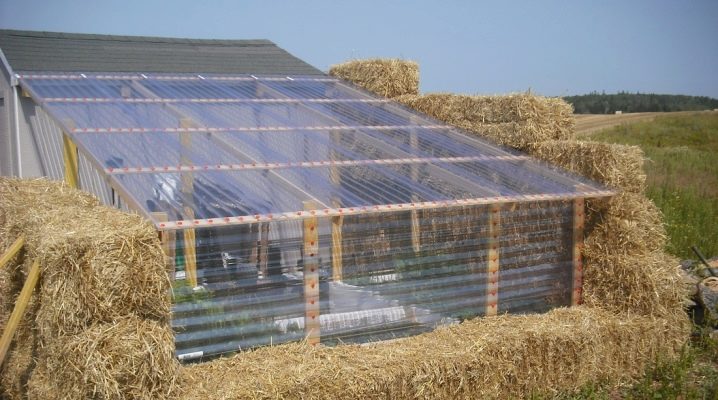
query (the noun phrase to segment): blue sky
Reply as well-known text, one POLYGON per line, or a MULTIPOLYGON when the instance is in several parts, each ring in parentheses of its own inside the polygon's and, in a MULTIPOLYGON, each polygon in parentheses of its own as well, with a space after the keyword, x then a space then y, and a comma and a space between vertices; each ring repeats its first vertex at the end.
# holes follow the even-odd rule
POLYGON ((422 91, 442 91, 489 94, 531 90, 536 93, 553 96, 601 91, 615 92, 620 90, 718 97, 718 0, 667 1, 663 0, 586 1, 381 1, 365 0, 343 1, 203 1, 177 0, 173 1, 135 0, 110 1, 94 0, 0 0, 0 28, 111 34, 234 39, 267 38, 320 69, 327 70, 329 65, 353 58, 380 57, 403 57, 420 62, 422 91))

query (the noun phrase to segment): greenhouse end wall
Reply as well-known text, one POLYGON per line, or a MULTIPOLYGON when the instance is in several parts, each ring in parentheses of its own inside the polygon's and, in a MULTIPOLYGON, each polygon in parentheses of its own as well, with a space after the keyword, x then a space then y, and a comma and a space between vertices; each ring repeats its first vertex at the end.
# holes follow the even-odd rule
POLYGON ((261 346, 301 340, 324 344, 359 343, 397 338, 417 334, 473 317, 503 313, 543 312, 552 308, 571 305, 577 287, 575 252, 576 207, 583 202, 573 200, 498 204, 326 217, 163 232, 164 245, 174 271, 173 316, 177 354, 180 359, 189 360, 261 346))

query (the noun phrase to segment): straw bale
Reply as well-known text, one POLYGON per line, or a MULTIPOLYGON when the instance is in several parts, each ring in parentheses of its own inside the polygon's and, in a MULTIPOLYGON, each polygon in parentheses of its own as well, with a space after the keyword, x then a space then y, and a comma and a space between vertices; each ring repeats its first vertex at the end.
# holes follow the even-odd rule
POLYGON ((675 355, 682 343, 684 328, 664 319, 636 316, 630 318, 594 308, 576 307, 569 309, 557 309, 542 315, 507 315, 472 320, 414 337, 366 346, 348 345, 312 348, 303 344, 293 344, 264 348, 232 357, 186 367, 182 372, 182 399, 230 398, 349 399, 520 398, 533 393, 550 395, 562 391, 576 391, 589 382, 611 381, 615 384, 629 381, 643 373, 645 367, 662 354, 675 355))
POLYGON ((82 229, 74 230, 68 235, 67 226, 51 225, 43 233, 48 236, 41 247, 44 282, 41 293, 43 300, 38 319, 38 324, 45 335, 64 335, 80 330, 92 322, 107 321, 130 313, 144 318, 166 322, 169 318, 169 280, 162 253, 157 247, 157 235, 153 228, 139 217, 104 207, 97 207, 93 211, 93 221, 82 229))
POLYGON ((329 74, 349 81, 363 88, 380 96, 392 98, 397 96, 409 94, 418 94, 419 88, 419 67, 416 62, 398 59, 368 59, 364 60, 354 60, 339 64, 330 66, 329 74))
MULTIPOLYGON (((156 231, 151 225, 138 216, 101 206, 95 197, 67 187, 63 183, 41 180, 22 181, 10 178, 0 178, 0 209, 3 213, 4 223, 0 230, 13 238, 20 234, 27 236, 24 254, 25 264, 37 257, 41 266, 40 287, 31 299, 36 306, 25 313, 30 323, 21 326, 14 341, 16 348, 2 377, 16 396, 24 396, 27 387, 39 398, 167 398, 177 373, 177 364, 173 356, 173 337, 169 324, 169 280, 156 231), (32 343, 35 352, 28 368, 26 348, 32 343), (68 361, 75 365, 70 371, 68 361)), ((19 291, 25 276, 16 269, 12 275, 14 297, 19 291)))
POLYGON ((180 365, 174 360, 173 333, 168 326, 153 321, 140 319, 136 317, 127 317, 110 323, 102 323, 94 325, 77 335, 59 337, 41 351, 45 353, 43 363, 38 364, 28 383, 28 399, 147 399, 170 398, 174 392, 180 365))
POLYGON ((542 142, 536 142, 527 149, 531 155, 585 177, 595 180, 613 188, 635 193, 643 193, 645 188, 646 176, 643 170, 644 156, 642 151, 638 146, 633 146, 587 141, 553 140, 542 142))
POLYGON ((573 132, 575 123, 572 106, 561 99, 550 98, 528 94, 516 94, 501 96, 477 96, 438 93, 419 96, 413 95, 397 96, 396 101, 436 119, 485 137, 499 144, 519 149, 525 149, 533 143, 554 139, 563 140, 574 138, 573 132))
POLYGON ((1 207, 5 209, 10 230, 24 233, 31 258, 39 257, 43 282, 40 293, 42 299, 37 319, 42 336, 46 338, 78 332, 93 322, 110 321, 120 316, 131 314, 159 321, 167 321, 169 317, 169 279, 154 228, 140 217, 102 206, 94 197, 76 190, 71 190, 61 183, 44 180, 27 181, 27 185, 11 179, 2 179, 0 183, 1 207))
POLYGON ((588 207, 590 218, 596 219, 586 240, 586 245, 595 252, 601 251, 607 254, 641 254, 664 250, 667 242, 667 235, 663 222, 663 214, 651 200, 640 194, 623 192, 607 200, 601 201, 591 201, 588 207))
POLYGON ((588 245, 584 252, 585 267, 584 274, 584 300, 587 305, 634 314, 664 317, 683 312, 683 302, 685 295, 679 272, 679 260, 661 251, 646 253, 623 254, 618 252, 612 253, 588 245))
POLYGON ((13 400, 18 399, 25 399, 26 387, 29 377, 36 364, 37 352, 39 345, 39 340, 34 322, 34 316, 38 307, 39 303, 36 297, 32 297, 21 320, 8 353, 5 361, 0 369, 0 398, 5 398, 13 400))

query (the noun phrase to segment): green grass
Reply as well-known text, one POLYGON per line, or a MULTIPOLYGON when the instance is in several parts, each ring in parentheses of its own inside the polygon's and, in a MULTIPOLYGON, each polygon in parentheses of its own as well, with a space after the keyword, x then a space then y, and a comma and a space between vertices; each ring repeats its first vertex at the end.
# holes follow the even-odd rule
POLYGON ((601 141, 641 146, 648 160, 645 167, 648 178, 646 193, 664 213, 666 226, 670 238, 667 251, 681 258, 696 258, 690 248, 694 244, 708 257, 718 256, 718 113, 698 113, 693 115, 660 117, 652 121, 625 125, 591 135, 591 139, 601 141))

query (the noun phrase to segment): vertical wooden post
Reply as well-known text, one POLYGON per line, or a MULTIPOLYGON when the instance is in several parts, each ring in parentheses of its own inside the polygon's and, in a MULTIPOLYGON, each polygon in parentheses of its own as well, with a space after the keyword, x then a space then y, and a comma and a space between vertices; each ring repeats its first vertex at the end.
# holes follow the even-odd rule
MULTIPOLYGON (((341 282, 343 279, 343 262, 342 239, 342 229, 344 216, 336 216, 331 218, 332 226, 331 263, 332 261, 332 280, 335 282, 341 282)), ((332 195, 331 203, 333 207, 337 208, 341 207, 341 203, 336 196, 341 188, 341 173, 338 167, 332 163, 329 170, 329 177, 336 193, 332 195)), ((339 147, 341 144, 341 131, 331 131, 332 145, 339 147)), ((329 154, 331 162, 340 160, 340 154, 332 148, 329 154)))
MULTIPOLYGON (((320 341, 320 306, 318 254, 319 250, 318 239, 318 222, 316 216, 313 216, 304 220, 304 260, 303 267, 305 307, 305 334, 307 341, 310 345, 317 345, 320 341)), ((309 200, 304 203, 304 209, 309 212, 316 210, 316 205, 309 200)))
MULTIPOLYGON (((421 250, 420 229, 420 223, 418 215, 418 211, 414 209, 410 210, 411 222, 411 239, 413 251, 417 253, 421 250)), ((416 201, 415 196, 412 196, 412 201, 416 201)))
POLYGON ((259 225, 260 235, 259 248, 259 252, 258 256, 259 260, 259 268, 263 278, 268 277, 268 258, 269 236, 269 224, 260 222, 259 225))
POLYGON ((578 198, 573 201, 573 240, 572 259, 573 263, 572 282, 572 287, 571 306, 582 304, 583 261, 582 258, 582 252, 584 237, 584 223, 585 219, 584 198, 578 198))
POLYGON ((15 332, 20 322, 31 297, 35 287, 39 279, 40 271, 39 261, 35 259, 29 272, 21 292, 16 301, 16 303, 12 313, 6 325, 1 338, 0 339, 0 365, 2 365, 15 332))
POLYGON ((342 235, 342 229, 344 216, 336 216, 332 218, 332 280, 335 282, 341 282, 343 278, 343 268, 342 235))
MULTIPOLYGON (((184 243, 184 250, 185 270, 186 278, 191 287, 196 287, 198 283, 196 267, 196 237, 194 228, 183 229, 184 243)), ((182 196, 184 217, 189 220, 193 220, 195 216, 193 207, 194 203, 194 178, 192 173, 181 173, 181 190, 182 196)), ((191 160, 186 153, 191 149, 191 133, 187 132, 180 132, 180 165, 191 165, 191 160)), ((183 128, 189 128, 195 126, 194 122, 189 118, 180 118, 180 126, 183 128)))
POLYGON ((499 268, 500 262, 499 258, 500 232, 501 227, 500 222, 500 218, 501 204, 493 204, 489 206, 489 231, 488 254, 488 278, 487 293, 486 316, 492 316, 497 315, 498 306, 499 272, 499 268))
MULTIPOLYGON (((411 238, 413 251, 417 253, 421 250, 420 236, 420 222, 418 216, 418 211, 413 209, 411 212, 411 238)), ((412 129, 409 135, 409 142, 413 152, 415 153, 411 156, 418 157, 419 146, 418 135, 416 131, 412 129)), ((413 182, 418 182, 419 178, 419 165, 414 163, 410 167, 410 176, 413 182)), ((416 118, 413 114, 410 118, 410 122, 412 125, 417 123, 416 118)), ((411 197, 412 202, 418 202, 418 197, 413 193, 411 197)))
POLYGON ((64 169, 65 182, 72 188, 78 188, 79 184, 78 159, 77 147, 67 134, 63 132, 63 147, 64 169))
MULTIPOLYGON (((175 231, 166 230, 164 231, 159 231, 159 237, 162 249, 165 256, 165 263, 170 273, 171 278, 174 282, 175 273, 176 271, 175 260, 176 235, 175 231)), ((168 215, 164 212, 153 212, 152 217, 159 222, 168 222, 168 215)))
MULTIPOLYGON (((196 287, 198 283, 197 277, 196 264, 195 232, 193 228, 183 229, 184 246, 183 253, 184 251, 185 270, 186 278, 191 287, 196 287)), ((189 207, 185 207, 184 212, 186 217, 192 219, 194 218, 194 211, 189 207)))

